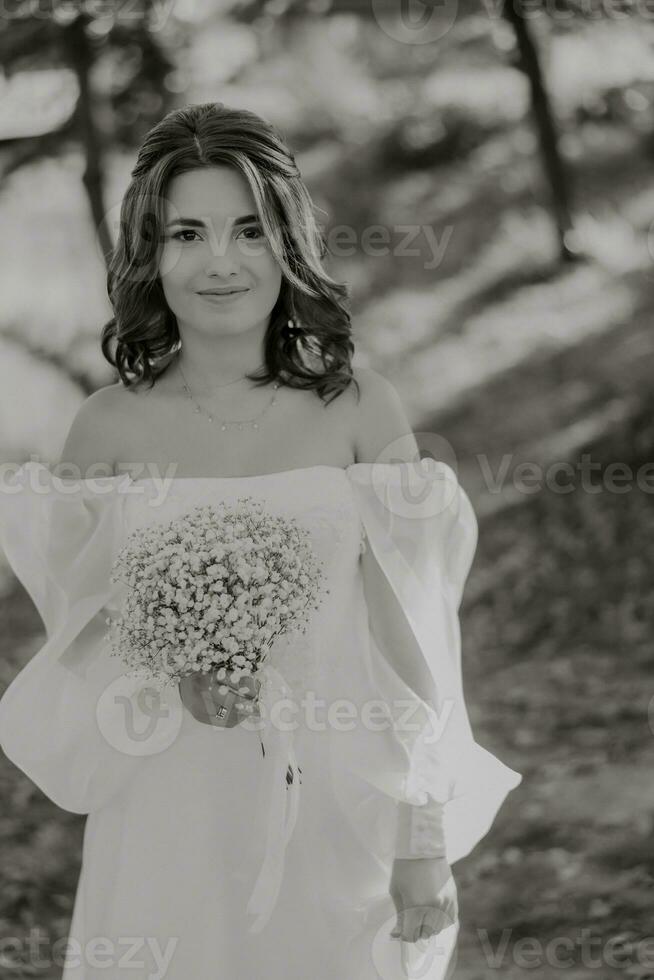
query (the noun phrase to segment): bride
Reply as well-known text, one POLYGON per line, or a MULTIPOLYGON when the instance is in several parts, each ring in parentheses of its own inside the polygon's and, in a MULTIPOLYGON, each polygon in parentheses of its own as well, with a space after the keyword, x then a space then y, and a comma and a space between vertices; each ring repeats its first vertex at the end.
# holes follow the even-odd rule
MULTIPOLYGON (((351 649, 347 684, 376 675, 376 690, 401 690, 423 706, 440 701, 434 682, 445 672, 443 642, 458 656, 456 611, 476 542, 476 523, 466 496, 443 463, 439 472, 455 495, 453 509, 433 511, 419 520, 377 517, 379 471, 391 492, 399 472, 411 482, 436 482, 421 468, 419 448, 394 387, 374 370, 352 367, 353 342, 344 286, 331 279, 322 265, 327 249, 293 155, 274 128, 251 112, 210 103, 187 106, 166 115, 145 137, 122 204, 119 235, 107 278, 114 314, 103 330, 102 349, 119 378, 84 401, 72 423, 56 472, 86 481, 105 474, 115 489, 121 481, 176 489, 183 504, 201 492, 221 499, 237 491, 255 491, 268 504, 305 517, 313 529, 328 528, 314 543, 329 568, 332 610, 308 643, 326 657, 329 649, 351 649), (419 590, 440 561, 452 602, 441 610, 445 638, 438 649, 417 599, 399 582, 402 574, 419 590), (361 581, 366 610, 365 625, 355 598, 361 581), (370 669, 353 663, 364 646, 370 669)), ((473 742, 456 678, 450 691, 457 705, 450 740, 434 751, 422 772, 423 799, 367 773, 364 741, 356 765, 374 789, 366 810, 353 802, 342 826, 336 812, 331 780, 313 783, 309 742, 301 769, 303 801, 296 824, 307 851, 290 852, 277 905, 259 951, 246 929, 238 891, 216 903, 214 914, 232 923, 222 946, 204 920, 203 871, 186 885, 181 860, 173 857, 168 868, 149 866, 142 855, 153 837, 175 852, 174 820, 159 809, 148 828, 139 823, 154 765, 117 775, 112 789, 91 804, 80 795, 69 807, 90 814, 71 936, 86 937, 93 928, 113 937, 118 922, 137 931, 141 922, 129 919, 128 862, 141 861, 140 872, 154 882, 139 894, 151 909, 151 921, 171 925, 185 950, 172 977, 240 977, 249 942, 255 958, 242 975, 276 977, 319 977, 321 956, 353 979, 404 976, 391 953, 374 953, 376 934, 389 909, 377 883, 384 876, 394 915, 392 937, 416 948, 458 924, 457 890, 450 866, 485 834, 502 800, 522 778, 473 742), (468 804, 455 786, 469 760, 468 774, 485 772, 485 797, 468 804), (350 941, 332 955, 318 908, 349 928, 350 941), (330 850, 334 878, 296 855, 330 850), (320 894, 315 910, 308 905, 307 879, 320 894), (102 911, 91 893, 107 887, 102 911), (187 933, 180 917, 197 920, 187 933)), ((243 714, 237 710, 229 732, 217 721, 220 699, 212 674, 195 673, 178 687, 191 747, 197 738, 196 752, 160 768, 168 787, 185 784, 189 766, 204 752, 249 752, 243 714)), ((55 798, 52 759, 45 776, 44 754, 17 732, 21 703, 20 676, 0 704, 0 739, 7 754, 55 798)), ((207 846, 222 832, 245 856, 252 838, 239 833, 239 794, 244 808, 257 780, 248 755, 253 784, 231 782, 229 811, 207 830, 207 846)), ((205 788, 193 782, 186 796, 170 795, 170 803, 191 815, 201 846, 205 788)), ((30 541, 5 534, 4 545, 14 566, 30 541)), ((1 501, 6 527, 18 517, 11 499, 1 501)), ((56 762, 70 768, 70 739, 56 762)), ((96 976, 89 966, 80 975, 70 967, 65 978, 96 976)), ((443 964, 423 977, 443 976, 443 964)), ((153 781, 147 799, 159 791, 153 781)))

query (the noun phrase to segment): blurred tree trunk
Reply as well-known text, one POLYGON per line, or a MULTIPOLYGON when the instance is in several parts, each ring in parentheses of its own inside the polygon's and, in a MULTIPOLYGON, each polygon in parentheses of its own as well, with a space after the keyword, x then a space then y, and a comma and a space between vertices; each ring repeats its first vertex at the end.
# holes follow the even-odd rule
POLYGON ((64 28, 64 42, 69 54, 69 63, 74 71, 79 85, 79 97, 75 112, 78 123, 78 130, 85 156, 85 169, 82 179, 89 202, 95 231, 98 236, 106 265, 107 265, 113 245, 105 219, 102 157, 99 134, 95 125, 94 108, 94 99, 90 81, 90 75, 93 57, 87 32, 89 18, 87 14, 82 13, 64 28))
POLYGON ((565 262, 576 260, 578 256, 570 246, 570 233, 573 228, 571 205, 571 180, 559 150, 557 128, 548 93, 545 84, 537 47, 525 18, 522 0, 509 0, 502 7, 503 15, 513 29, 516 39, 519 57, 519 66, 529 80, 533 115, 537 128, 544 169, 550 188, 552 210, 558 233, 560 258, 565 262))

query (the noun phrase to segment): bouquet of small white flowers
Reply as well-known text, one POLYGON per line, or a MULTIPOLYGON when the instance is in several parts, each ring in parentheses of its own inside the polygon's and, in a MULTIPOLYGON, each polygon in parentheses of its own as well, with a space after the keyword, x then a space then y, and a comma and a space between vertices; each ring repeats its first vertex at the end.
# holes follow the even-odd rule
POLYGON ((220 695, 236 691, 250 696, 248 711, 254 710, 255 700, 250 694, 260 686, 254 679, 276 637, 295 630, 306 634, 310 606, 317 610, 323 572, 313 550, 308 532, 293 518, 270 514, 252 497, 240 497, 234 506, 223 503, 197 506, 174 520, 137 529, 128 537, 113 566, 111 580, 124 586, 124 600, 119 617, 107 619, 109 648, 128 665, 130 674, 149 681, 159 690, 194 673, 216 671, 220 695))

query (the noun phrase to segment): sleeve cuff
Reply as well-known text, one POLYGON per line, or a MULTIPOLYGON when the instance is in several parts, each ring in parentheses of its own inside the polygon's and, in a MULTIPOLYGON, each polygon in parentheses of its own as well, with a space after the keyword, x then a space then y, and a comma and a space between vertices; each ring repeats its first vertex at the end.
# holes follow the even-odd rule
POLYGON ((420 805, 414 805, 403 802, 397 803, 397 825, 395 847, 395 858, 446 858, 446 852, 443 822, 443 805, 429 798, 427 803, 420 805))

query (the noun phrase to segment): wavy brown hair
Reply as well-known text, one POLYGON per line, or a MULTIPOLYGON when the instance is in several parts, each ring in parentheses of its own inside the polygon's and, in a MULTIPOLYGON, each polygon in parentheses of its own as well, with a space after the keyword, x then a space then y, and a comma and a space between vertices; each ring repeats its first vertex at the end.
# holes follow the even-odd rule
POLYGON ((169 113, 145 135, 120 210, 120 228, 107 273, 107 291, 115 314, 102 328, 101 350, 126 387, 153 386, 179 349, 180 337, 176 318, 166 303, 158 272, 164 231, 164 201, 169 182, 178 175, 213 166, 231 166, 248 180, 267 239, 282 271, 281 287, 264 338, 264 366, 257 374, 245 375, 259 387, 278 379, 291 388, 315 389, 320 398, 337 397, 351 383, 360 391, 350 363, 354 352, 350 316, 345 306, 347 286, 331 279, 321 264, 329 249, 314 217, 314 206, 289 148, 273 126, 251 111, 230 108, 218 102, 187 105, 169 113), (287 329, 288 317, 293 317, 301 332, 295 340, 287 329))

